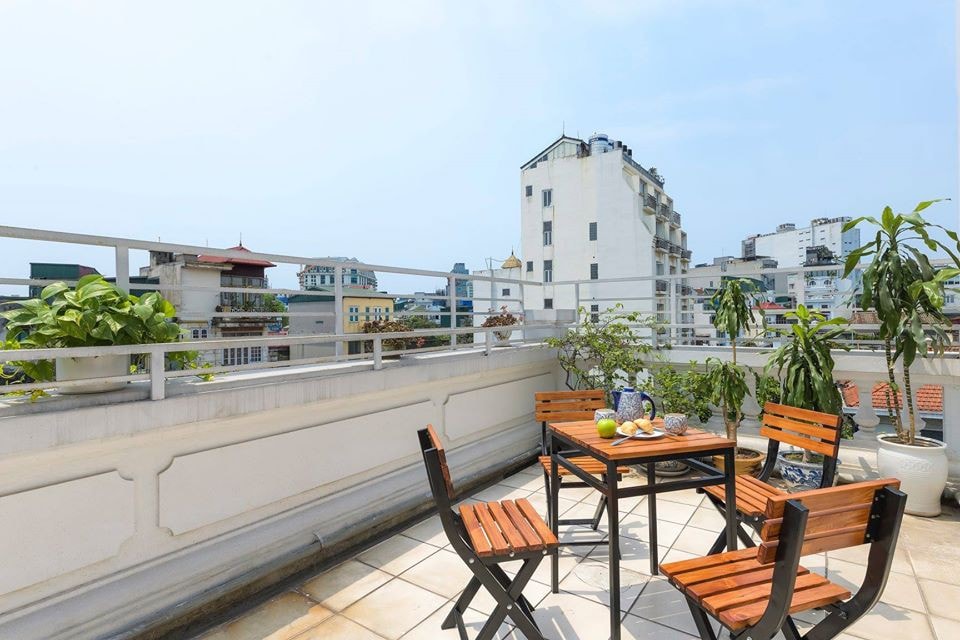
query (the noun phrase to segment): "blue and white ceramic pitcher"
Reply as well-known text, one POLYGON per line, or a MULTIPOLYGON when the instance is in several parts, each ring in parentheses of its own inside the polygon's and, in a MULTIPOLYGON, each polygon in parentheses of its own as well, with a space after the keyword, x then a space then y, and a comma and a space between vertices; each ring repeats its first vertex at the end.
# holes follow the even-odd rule
POLYGON ((656 408, 653 400, 647 393, 635 391, 631 388, 626 388, 619 392, 615 392, 615 400, 616 420, 620 423, 630 420, 631 421, 646 417, 652 420, 656 415, 656 408), (650 415, 646 416, 645 402, 650 404, 650 415))

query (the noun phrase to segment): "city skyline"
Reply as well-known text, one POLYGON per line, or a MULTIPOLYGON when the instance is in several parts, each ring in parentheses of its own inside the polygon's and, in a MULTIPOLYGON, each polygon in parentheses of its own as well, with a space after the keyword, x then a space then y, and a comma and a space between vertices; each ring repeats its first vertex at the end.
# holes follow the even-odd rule
MULTIPOLYGON (((683 214, 694 264, 739 251, 740 240, 785 222, 805 223, 812 218, 877 214, 886 203, 905 210, 923 198, 953 197, 927 212, 932 221, 957 225, 956 61, 952 3, 934 2, 908 8, 896 3, 806 3, 801 7, 744 3, 571 4, 548 25, 540 22, 543 6, 423 4, 405 8, 366 4, 351 8, 285 4, 263 13, 245 5, 195 7, 176 3, 157 10, 120 4, 81 8, 54 3, 50 11, 27 2, 0 7, 0 69, 6 80, 0 91, 0 207, 8 224, 229 248, 243 235, 250 249, 299 255, 355 255, 364 262, 446 270, 456 262, 483 269, 485 257, 504 258, 520 245, 519 166, 564 132, 586 139, 596 130, 624 141, 644 167, 658 167, 683 214), (212 46, 203 35, 214 30, 230 42, 212 46), (32 58, 29 68, 16 64, 25 52, 32 58), (348 72, 338 63, 345 55, 354 62, 348 72)), ((80 262, 109 272, 110 252, 52 246, 40 256, 25 242, 3 241, 4 258, 23 276, 30 261, 80 262)), ((296 272, 278 269, 276 284, 295 289, 296 272)), ((381 288, 403 292, 407 287, 388 276, 381 288)))

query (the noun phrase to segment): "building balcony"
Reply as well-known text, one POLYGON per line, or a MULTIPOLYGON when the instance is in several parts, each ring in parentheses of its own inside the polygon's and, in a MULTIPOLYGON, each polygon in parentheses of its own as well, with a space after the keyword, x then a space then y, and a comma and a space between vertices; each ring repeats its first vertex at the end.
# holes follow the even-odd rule
POLYGON ((654 240, 654 247, 657 251, 668 252, 670 244, 670 242, 664 238, 655 235, 654 240))
POLYGON ((673 243, 669 243, 669 254, 679 256, 682 252, 682 248, 678 245, 673 243))
POLYGON ((691 259, 692 255, 692 251, 690 250, 681 248, 681 259, 687 261, 691 259))
MULTIPOLYGON (((540 428, 533 412, 532 393, 557 390, 564 375, 544 338, 562 335, 577 321, 575 309, 515 311, 523 320, 503 342, 494 329, 479 326, 490 313, 454 310, 448 327, 361 336, 313 332, 142 345, 3 352, 3 360, 151 354, 135 373, 111 377, 123 388, 93 395, 64 393, 88 381, 24 382, 9 389, 28 392, 44 388, 49 395, 33 403, 27 395, 1 397, 3 495, 0 510, 11 521, 6 540, 11 550, 0 588, 0 638, 133 637, 136 633, 179 638, 443 638, 440 622, 469 577, 448 546, 426 488, 416 429, 432 422, 446 446, 458 500, 485 501, 525 498, 544 515, 543 473, 538 463, 540 428), (162 366, 164 354, 183 349, 217 352, 251 347, 290 348, 291 360, 217 366, 199 371, 162 366), (350 352, 349 343, 371 342, 373 350, 350 352), (391 350, 392 339, 424 345, 391 350), (460 327, 460 315, 472 319, 474 327, 460 327)), ((958 515, 948 506, 944 518, 904 520, 889 603, 880 605, 853 629, 863 639, 932 629, 946 618, 929 613, 939 600, 913 598, 909 593, 948 593, 960 587, 952 567, 957 561, 958 515)), ((648 501, 620 505, 624 637, 674 638, 695 628, 684 607, 664 618, 679 596, 666 581, 649 579, 648 501)), ((548 638, 593 640, 608 633, 603 547, 586 554, 561 549, 561 594, 551 594, 543 569, 525 591, 548 638)), ((862 431, 841 444, 841 483, 876 475, 876 433, 889 429, 889 412, 874 387, 884 379, 882 345, 859 338, 853 351, 836 353, 835 377, 844 382, 845 411, 862 431)), ((710 356, 729 359, 730 346, 693 323, 704 313, 684 313, 678 296, 665 296, 673 282, 684 296, 689 289, 678 276, 654 277, 656 301, 636 292, 650 277, 620 283, 626 304, 644 304, 668 324, 657 329, 650 367, 669 365, 679 371, 710 356)), ((953 355, 918 362, 915 378, 922 425, 948 443, 952 478, 960 475, 960 422, 944 418, 960 403, 960 360, 953 355)), ((688 489, 657 498, 664 560, 705 554, 722 525, 703 495, 688 489)), ((819 554, 804 559, 806 566, 858 573, 866 556, 819 554)), ((742 446, 766 450, 757 426, 760 407, 749 398, 739 436, 742 446)), ((0 227, 2 238, 75 243, 78 235, 0 227)), ((590 517, 597 495, 571 491, 562 504, 569 517, 590 517)), ((737 348, 738 363, 759 372, 769 356, 768 345, 737 348)), ((291 325, 331 321, 336 311, 288 309, 291 325)), ((440 271, 377 267, 386 272, 424 278, 422 290, 450 275, 440 271)), ((90 245, 113 247, 120 265, 125 239, 90 236, 90 245)), ((588 280, 550 284, 558 301, 562 290, 595 286, 588 280)), ((477 292, 502 283, 470 275, 477 292)), ((646 479, 631 471, 623 479, 624 486, 643 486, 646 479)), ((465 615, 473 633, 490 612, 465 615)), ((704 428, 722 432, 722 419, 714 414, 704 428)), ((277 295, 330 296, 277 288, 277 295)), ((524 288, 540 294, 544 283, 523 280, 524 288)), ((27 291, 29 279, 6 279, 27 291)))
POLYGON ((657 201, 655 196, 647 194, 644 198, 644 209, 653 212, 657 212, 657 201))
POLYGON ((671 216, 670 222, 672 226, 679 227, 681 226, 681 216, 679 212, 674 211, 671 216))

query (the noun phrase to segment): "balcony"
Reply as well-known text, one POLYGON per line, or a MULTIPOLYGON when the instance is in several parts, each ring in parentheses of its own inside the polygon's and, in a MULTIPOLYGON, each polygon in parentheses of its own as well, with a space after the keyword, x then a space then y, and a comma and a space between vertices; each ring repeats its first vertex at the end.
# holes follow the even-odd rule
POLYGON ((679 256, 682 252, 682 248, 678 245, 673 243, 669 243, 669 254, 679 256))
POLYGON ((665 203, 661 203, 658 207, 656 213, 658 219, 664 222, 669 222, 671 214, 670 207, 665 203))
POLYGON ((647 194, 644 198, 644 209, 655 213, 657 210, 657 201, 655 196, 647 194))
POLYGON ((681 259, 685 261, 689 261, 691 259, 692 255, 692 251, 687 249, 682 248, 681 251, 681 259))
POLYGON ((668 252, 671 243, 666 239, 659 236, 654 236, 654 245, 655 249, 659 252, 668 252))
POLYGON ((671 217, 670 222, 672 226, 679 227, 681 226, 681 216, 679 212, 674 211, 671 217))
MULTIPOLYGON (((456 275, 475 284, 475 311, 430 311, 450 318, 446 327, 359 337, 335 331, 141 345, 5 352, 2 359, 151 354, 148 364, 126 376, 123 389, 90 395, 65 394, 76 382, 24 383, 17 390, 47 389, 50 395, 32 403, 24 396, 0 398, 3 494, 0 511, 12 523, 3 541, 16 552, 0 582, 0 638, 108 637, 168 627, 170 637, 221 638, 248 632, 323 638, 443 637, 438 618, 466 582, 462 564, 454 563, 427 495, 413 427, 433 422, 447 445, 458 496, 483 501, 525 497, 543 513, 543 475, 534 461, 541 436, 530 399, 535 391, 554 390, 563 374, 542 339, 567 330, 576 317, 574 309, 526 310, 515 300, 524 321, 501 343, 494 328, 479 327, 493 296, 508 280, 456 275), (212 380, 198 379, 195 371, 149 366, 176 349, 216 350, 253 347, 291 348, 291 361, 211 366, 212 380), (390 339, 422 340, 444 336, 447 343, 390 351, 390 339), (350 342, 373 342, 373 351, 350 353, 350 342), (329 346, 329 355, 296 351, 311 345, 329 346), (478 326, 461 327, 465 316, 478 326)), ((938 520, 907 518, 885 602, 852 629, 858 638, 880 638, 903 627, 926 629, 942 622, 942 601, 911 594, 948 593, 960 582, 955 575, 957 517, 950 511, 938 520)), ((621 501, 624 637, 674 638, 694 630, 688 613, 666 581, 649 577, 647 501, 621 501)), ((541 569, 526 592, 542 628, 563 631, 549 638, 602 638, 607 619, 604 555, 562 550, 561 594, 551 594, 541 569)), ((683 313, 678 296, 665 296, 672 286, 691 293, 679 274, 601 282, 611 300, 642 306, 665 319, 650 366, 688 367, 691 360, 729 357, 730 349, 715 337, 695 338, 697 314, 683 313), (656 302, 637 294, 653 278, 656 302)), ((852 351, 837 354, 836 376, 864 392, 845 391, 846 410, 862 431, 841 447, 841 482, 876 473, 875 434, 887 428, 885 412, 869 391, 882 379, 882 352, 868 339, 858 338, 852 351)), ((687 489, 657 500, 664 559, 701 555, 719 529, 718 517, 701 495, 687 489)), ((951 448, 951 475, 960 473, 960 421, 944 419, 960 402, 960 360, 953 356, 919 363, 915 383, 943 387, 939 411, 920 413, 928 428, 939 428, 951 448)), ((198 247, 0 227, 0 238, 108 246, 121 268, 130 264, 128 248, 188 252, 198 247)), ((864 558, 857 554, 820 554, 806 562, 844 576, 862 571, 864 558)), ((446 272, 377 266, 378 271, 422 278, 421 291, 453 278, 446 272)), ((746 446, 765 447, 757 425, 759 406, 748 403, 741 435, 746 446)), ((586 491, 561 504, 572 517, 592 516, 596 497, 586 491)), ((762 371, 770 345, 738 348, 738 360, 754 371, 762 371)), ((303 311, 287 310, 291 320, 328 321, 339 313, 306 305, 303 311)), ((594 281, 550 283, 557 300, 594 286, 594 281)), ((321 298, 331 293, 275 288, 271 293, 321 298)), ((282 265, 306 259, 280 254, 255 254, 282 265)), ((175 293, 195 290, 187 285, 145 285, 175 293)), ((487 614, 465 616, 474 633, 487 614)), ((637 487, 646 481, 631 471, 623 482, 637 487)), ((30 287, 27 278, 7 278, 9 286, 30 287)), ((705 427, 722 431, 720 416, 712 416, 705 427)), ((333 309, 342 308, 343 291, 335 292, 333 309)), ((523 286, 539 293, 543 283, 524 281, 523 286)), ((206 291, 216 302, 223 290, 206 291)), ((206 254, 230 254, 203 247, 206 254)))

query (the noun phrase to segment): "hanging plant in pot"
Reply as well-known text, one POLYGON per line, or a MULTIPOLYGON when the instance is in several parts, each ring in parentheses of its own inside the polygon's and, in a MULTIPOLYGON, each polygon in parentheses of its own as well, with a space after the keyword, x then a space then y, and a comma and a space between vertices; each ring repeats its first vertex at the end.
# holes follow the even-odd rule
MULTIPOLYGON (((481 326, 486 328, 493 327, 511 327, 519 324, 519 318, 508 311, 506 306, 501 306, 499 314, 488 316, 483 322, 481 326)), ((513 332, 512 328, 494 332, 498 344, 508 344, 513 332)))
POLYGON ((900 478, 902 490, 908 494, 906 512, 914 515, 935 516, 940 514, 940 499, 946 484, 948 469, 945 443, 916 435, 916 418, 910 368, 918 355, 922 357, 941 356, 949 339, 950 320, 943 313, 945 283, 960 274, 959 268, 934 268, 925 252, 944 251, 960 268, 960 243, 956 232, 926 221, 919 213, 939 200, 920 202, 909 214, 895 214, 890 207, 885 207, 879 220, 873 217, 861 217, 846 223, 844 231, 866 222, 877 228, 875 238, 849 254, 845 266, 845 277, 854 271, 862 258, 870 256, 870 262, 863 271, 863 289, 858 302, 862 309, 875 309, 879 319, 879 339, 883 341, 888 385, 887 403, 896 433, 878 435, 878 464, 880 475, 900 478), (904 408, 896 372, 898 361, 902 366, 904 408), (941 232, 953 242, 950 246, 936 237, 941 232), (923 243, 923 250, 911 243, 923 243))
MULTIPOLYGON (((827 320, 825 316, 800 304, 795 312, 788 312, 785 317, 791 324, 790 328, 776 330, 789 338, 769 356, 765 372, 775 371, 779 382, 779 402, 786 405, 836 415, 842 412, 842 399, 833 375, 834 365, 832 350, 849 350, 848 346, 837 342, 837 338, 846 331, 847 320, 839 317, 827 320)), ((798 452, 781 451, 778 455, 778 464, 783 478, 792 485, 814 488, 821 486, 823 471, 823 455, 805 450, 798 452)))
MULTIPOLYGON (((713 323, 720 335, 725 335, 729 338, 731 347, 731 362, 712 357, 706 360, 707 371, 705 381, 710 394, 710 402, 720 408, 728 439, 737 441, 737 432, 743 417, 742 405, 749 392, 745 377, 745 370, 737 364, 737 343, 741 336, 763 324, 762 317, 759 324, 753 311, 757 300, 756 286, 752 281, 742 278, 732 278, 723 282, 711 299, 711 305, 715 311, 713 323)), ((735 454, 736 473, 752 473, 760 464, 764 457, 761 452, 737 446, 735 454)), ((723 469, 723 456, 714 456, 714 465, 723 469)))
MULTIPOLYGON (((180 336, 180 327, 169 320, 175 313, 174 307, 157 292, 151 292, 139 297, 126 293, 97 274, 84 276, 73 289, 61 281, 45 286, 39 297, 21 302, 19 308, 1 314, 7 321, 7 337, 3 344, 4 350, 109 346, 176 342, 180 336)), ((33 381, 59 381, 120 376, 130 373, 131 355, 101 355, 36 361, 14 361, 7 364, 33 381)), ((127 382, 93 382, 62 388, 64 394, 93 393, 123 388, 127 382)), ((197 368, 199 355, 193 351, 167 353, 167 361, 179 368, 197 368)), ((35 398, 44 395, 41 390, 30 394, 35 398)))

